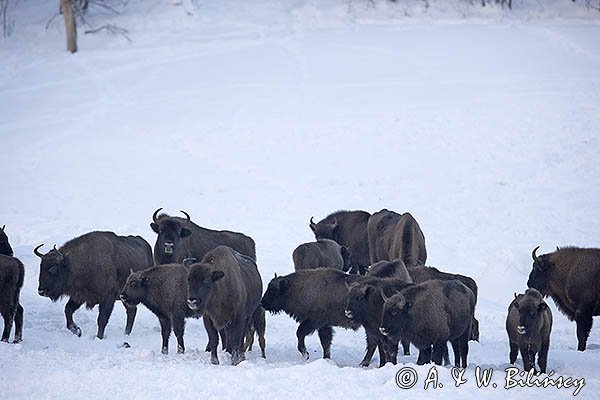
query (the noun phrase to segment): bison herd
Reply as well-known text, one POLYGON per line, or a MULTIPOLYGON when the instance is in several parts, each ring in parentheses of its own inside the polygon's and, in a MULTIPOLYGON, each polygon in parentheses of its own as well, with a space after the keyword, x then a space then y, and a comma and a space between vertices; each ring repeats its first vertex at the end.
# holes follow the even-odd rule
MULTIPOLYGON (((99 305, 96 336, 102 339, 116 300, 121 299, 127 314, 125 334, 129 335, 133 328, 137 305, 141 303, 157 316, 161 327, 162 353, 168 354, 170 333, 174 330, 178 353, 184 353, 185 318, 202 318, 208 337, 207 347, 213 364, 218 364, 218 345, 230 354, 233 366, 242 362, 257 335, 261 354, 265 358, 265 311, 287 314, 297 322, 297 349, 306 360, 309 356, 305 343, 305 337, 317 331, 325 358, 330 358, 334 326, 354 330, 364 327, 366 334, 366 352, 359 365, 368 366, 377 350, 380 366, 396 362, 400 342, 404 355, 410 354, 410 342, 419 350, 417 363, 450 364, 448 342, 452 348, 455 366, 466 368, 470 340, 479 340, 479 323, 475 317, 478 289, 473 278, 425 266, 427 254, 424 234, 413 215, 384 209, 373 214, 363 211, 338 211, 315 223, 311 217, 309 226, 315 237, 314 242, 300 244, 292 253, 295 272, 272 278, 263 294, 263 283, 256 261, 255 241, 239 232, 210 230, 194 223, 186 212, 181 211, 185 218, 170 216, 157 209, 152 216, 151 229, 158 235, 153 250, 141 236, 119 236, 111 232, 89 232, 43 254, 39 244, 33 251, 40 259, 38 294, 56 301, 64 296, 69 298, 65 306, 66 328, 81 337, 81 331, 72 316, 84 303, 87 309, 99 305)), ((550 295, 560 311, 577 324, 578 350, 584 351, 594 316, 600 315, 600 249, 560 248, 549 254, 537 255, 537 247, 532 251, 533 265, 524 294, 515 294, 509 306, 506 322, 510 350, 508 359, 513 365, 520 351, 525 371, 533 369, 536 353, 540 371, 545 373, 553 315, 543 299, 550 295)), ((1 340, 7 342, 14 323, 14 343, 22 341, 23 311, 19 298, 24 279, 24 265, 15 258, 3 226, 0 230, 0 311, 5 322, 1 340)))

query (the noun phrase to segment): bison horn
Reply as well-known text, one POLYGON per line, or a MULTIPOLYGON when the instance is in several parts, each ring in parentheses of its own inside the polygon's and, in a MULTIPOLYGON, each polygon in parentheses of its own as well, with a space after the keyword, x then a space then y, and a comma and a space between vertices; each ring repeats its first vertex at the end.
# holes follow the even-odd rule
POLYGON ((190 215, 186 212, 182 210, 179 211, 186 216, 187 220, 187 222, 190 222, 191 220, 190 215))
POLYGON ((382 289, 381 292, 381 296, 384 301, 384 302, 388 300, 389 298, 390 297, 386 296, 384 292, 383 291, 382 289))
POLYGON ((533 249, 532 253, 532 257, 534 261, 538 261, 539 259, 539 258, 536 254, 536 252, 539 248, 541 246, 537 246, 537 247, 533 249))
POLYGON ((63 257, 63 254, 56 248, 56 244, 54 244, 53 249, 55 251, 62 257, 63 257))
POLYGON ((5 225, 3 225, 1 229, 3 232, 5 229, 5 225))
POLYGON ((314 218, 314 216, 311 216, 310 221, 310 226, 313 227, 316 225, 313 220, 314 218))
POLYGON ((514 298, 517 299, 517 295, 515 291, 514 294, 514 298))
POLYGON ((162 209, 163 208, 158 208, 153 214, 152 218, 154 223, 158 223, 157 215, 162 209))
POLYGON ((43 254, 38 251, 44 244, 39 244, 39 245, 35 247, 33 251, 35 255, 41 258, 43 258, 43 254))
POLYGON ((192 264, 198 260, 196 258, 190 257, 191 258, 186 258, 182 260, 182 265, 187 268, 192 264))

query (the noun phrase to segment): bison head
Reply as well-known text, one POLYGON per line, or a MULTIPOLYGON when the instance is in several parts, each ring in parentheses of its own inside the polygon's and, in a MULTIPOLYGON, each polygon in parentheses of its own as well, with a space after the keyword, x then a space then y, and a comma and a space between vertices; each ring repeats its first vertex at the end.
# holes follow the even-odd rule
POLYGON ((13 250, 10 245, 8 239, 8 238, 5 232, 5 226, 1 226, 3 227, 0 230, 0 254, 3 254, 9 256, 13 256, 13 250))
POLYGON ((315 224, 312 217, 311 217, 309 225, 315 236, 316 240, 323 239, 328 239, 336 241, 341 227, 337 222, 337 220, 335 217, 331 218, 327 218, 315 224))
POLYGON ((34 250, 34 254, 41 258, 40 267, 38 292, 39 296, 48 297, 53 301, 58 300, 61 296, 65 294, 64 289, 67 281, 69 270, 69 265, 67 256, 62 254, 59 250, 56 249, 56 244, 48 253, 43 254, 38 251, 44 245, 40 243, 34 250))
POLYGON ((130 275, 129 275, 123 288, 120 295, 120 298, 125 304, 133 306, 137 305, 145 299, 149 282, 149 278, 144 276, 143 271, 134 272, 133 270, 130 270, 130 275))
POLYGON ((537 332, 541 322, 540 313, 543 313, 547 309, 547 305, 543 300, 542 294, 537 289, 527 289, 524 296, 520 296, 520 299, 515 293, 515 299, 512 304, 517 308, 519 315, 519 324, 517 327, 518 334, 532 337, 537 332))
POLYGON ((371 296, 375 295, 375 287, 368 285, 353 284, 349 286, 349 290, 345 308, 345 317, 358 321, 365 321, 369 315, 369 301, 371 296))
POLYGON ((542 295, 546 295, 547 289, 548 271, 550 270, 551 266, 550 254, 547 254, 539 256, 536 255, 536 252, 539 248, 539 246, 532 250, 533 266, 528 279, 527 286, 531 288, 537 289, 542 295))
POLYGON ((188 307, 199 314, 203 313, 204 310, 212 295, 215 283, 225 276, 224 272, 216 269, 210 262, 206 263, 199 263, 193 264, 189 267, 188 278, 188 307))
POLYGON ((187 256, 185 246, 182 239, 188 236, 193 232, 187 226, 192 222, 188 213, 181 211, 186 217, 187 221, 180 218, 171 217, 165 214, 157 215, 162 208, 158 208, 153 215, 153 221, 150 225, 153 231, 158 234, 154 249, 154 258, 157 265, 176 262, 180 262, 187 256))
POLYGON ((399 338, 403 329, 403 325, 406 319, 406 315, 413 305, 402 293, 398 293, 388 298, 382 292, 382 296, 384 300, 384 304, 381 322, 379 330, 383 334, 392 338, 399 338))
POLYGON ((286 304, 286 299, 287 297, 286 293, 289 287, 289 279, 286 277, 278 277, 275 273, 275 277, 270 282, 264 295, 261 300, 261 304, 264 309, 274 314, 281 312, 284 308, 286 304))

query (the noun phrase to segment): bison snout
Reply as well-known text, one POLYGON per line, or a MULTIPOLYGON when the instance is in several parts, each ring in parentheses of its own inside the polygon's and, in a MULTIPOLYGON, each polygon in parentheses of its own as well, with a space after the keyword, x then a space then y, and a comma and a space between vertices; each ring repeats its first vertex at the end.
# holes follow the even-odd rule
POLYGON ((44 289, 39 288, 38 290, 38 294, 41 296, 46 297, 47 295, 47 291, 44 289))
POLYGON ((193 310, 198 310, 199 306, 198 303, 198 301, 199 300, 190 298, 190 299, 187 300, 188 307, 193 310))
POLYGON ((382 327, 379 328, 380 333, 387 336, 388 334, 389 336, 389 333, 386 328, 382 327))
POLYGON ((174 243, 172 242, 165 242, 164 246, 164 250, 166 254, 173 254, 174 243))
POLYGON ((526 327, 524 326, 519 325, 518 327, 517 325, 517 333, 521 335, 527 334, 526 333, 526 327))
POLYGON ((123 293, 120 295, 120 299, 123 301, 127 301, 128 297, 125 293, 123 293))
POLYGON ((350 319, 354 318, 353 317, 352 311, 348 310, 345 310, 345 316, 350 319))

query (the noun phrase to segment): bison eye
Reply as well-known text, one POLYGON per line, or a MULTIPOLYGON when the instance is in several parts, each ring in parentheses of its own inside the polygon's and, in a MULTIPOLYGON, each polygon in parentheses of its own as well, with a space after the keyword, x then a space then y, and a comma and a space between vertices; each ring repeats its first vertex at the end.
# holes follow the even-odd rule
POLYGON ((57 274, 58 270, 56 266, 53 266, 49 268, 48 271, 49 274, 53 275, 57 274))
POLYGON ((132 281, 130 284, 130 285, 131 288, 135 288, 137 286, 137 282, 136 281, 132 281))
POLYGON ((531 310, 530 312, 529 310, 529 314, 531 317, 535 317, 536 313, 536 312, 535 310, 531 310))
POLYGON ((395 317, 398 315, 398 310, 392 310, 391 313, 392 316, 395 317))

